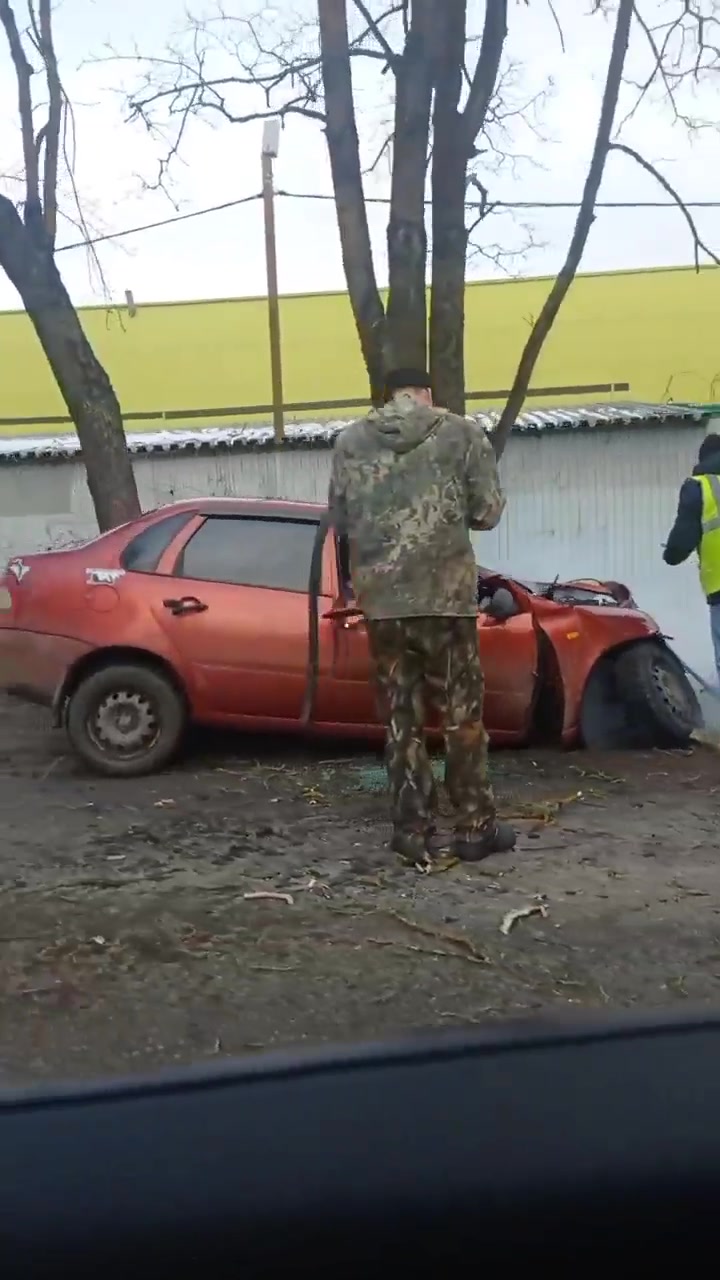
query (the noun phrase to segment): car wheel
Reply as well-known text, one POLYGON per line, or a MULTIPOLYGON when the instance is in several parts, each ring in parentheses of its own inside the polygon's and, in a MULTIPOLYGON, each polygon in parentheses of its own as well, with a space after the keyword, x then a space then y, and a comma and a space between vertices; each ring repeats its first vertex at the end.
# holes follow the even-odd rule
POLYGON ((676 746, 685 744, 694 730, 702 724, 702 714, 698 700, 679 659, 665 646, 650 642, 635 645, 618 656, 615 668, 617 691, 629 710, 633 721, 647 730, 658 745, 676 746))
POLYGON ((182 696, 166 676, 148 666, 125 664, 103 667, 82 680, 70 697, 66 714, 66 728, 71 745, 84 762, 94 770, 108 776, 131 777, 152 773, 164 767, 178 750, 186 724, 186 709, 182 696))

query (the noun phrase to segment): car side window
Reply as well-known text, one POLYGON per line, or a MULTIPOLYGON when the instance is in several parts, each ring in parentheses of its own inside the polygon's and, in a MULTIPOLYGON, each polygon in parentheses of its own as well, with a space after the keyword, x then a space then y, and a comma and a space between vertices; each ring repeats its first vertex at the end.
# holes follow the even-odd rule
POLYGON ((311 557, 317 526, 316 522, 227 516, 216 517, 210 516, 189 540, 181 553, 175 571, 177 577, 306 593, 308 587, 311 557))
POLYGON ((127 571, 149 573, 155 572, 162 556, 173 539, 194 513, 189 510, 175 513, 157 521, 144 529, 127 544, 120 558, 121 567, 127 571))

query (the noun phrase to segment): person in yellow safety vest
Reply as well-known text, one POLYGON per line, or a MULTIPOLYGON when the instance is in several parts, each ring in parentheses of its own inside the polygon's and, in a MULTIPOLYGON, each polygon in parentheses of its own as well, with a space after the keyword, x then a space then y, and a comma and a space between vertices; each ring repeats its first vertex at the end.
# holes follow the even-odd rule
POLYGON ((717 675, 720 683, 720 434, 708 434, 700 446, 697 465, 693 469, 692 477, 684 481, 680 490, 676 519, 664 549, 663 558, 668 565, 676 565, 685 561, 694 552, 698 553, 701 585, 709 605, 711 629, 717 675))

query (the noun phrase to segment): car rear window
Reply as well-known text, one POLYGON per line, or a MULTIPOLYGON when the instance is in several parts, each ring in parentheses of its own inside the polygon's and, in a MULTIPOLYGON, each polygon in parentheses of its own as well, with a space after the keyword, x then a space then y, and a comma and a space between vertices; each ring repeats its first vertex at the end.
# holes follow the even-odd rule
POLYGON ((184 548, 176 568, 176 575, 187 578, 300 592, 305 592, 308 587, 310 564, 317 523, 306 521, 228 517, 210 517, 191 538, 184 548))
POLYGON ((188 510, 170 515, 146 527, 127 544, 120 558, 121 566, 128 571, 150 573, 155 572, 160 559, 172 540, 194 512, 188 510))

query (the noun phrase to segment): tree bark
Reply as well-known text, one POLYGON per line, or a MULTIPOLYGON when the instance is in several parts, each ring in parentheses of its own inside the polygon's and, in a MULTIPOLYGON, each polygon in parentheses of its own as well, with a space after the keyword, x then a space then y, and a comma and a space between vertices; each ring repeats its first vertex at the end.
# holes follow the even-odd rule
POLYGON ((426 293, 427 239, 425 221, 425 191, 433 83, 431 50, 434 0, 414 0, 412 18, 402 55, 395 62, 396 83, 390 211, 387 233, 389 280, 386 356, 387 367, 410 367, 425 369, 427 364, 427 297, 426 293))
POLYGON ((364 194, 350 61, 346 0, 318 0, 322 76, 326 108, 326 132, 344 271, 353 314, 370 383, 371 398, 374 404, 382 403, 385 372, 385 346, 386 318, 375 275, 364 194))
POLYGON ((481 48, 465 111, 459 112, 466 41, 466 0, 438 5, 433 122, 432 197, 432 254, 430 332, 430 370, 436 402, 459 414, 465 414, 465 373, 464 350, 465 314, 465 277, 468 235, 466 217, 467 170, 495 88, 506 35, 507 0, 487 0, 481 48))
POLYGON ((491 438, 498 458, 502 455, 514 423, 522 408, 537 360, 579 267, 594 219, 595 205, 611 143, 611 133, 621 85, 634 9, 634 0, 620 0, 596 138, 578 215, 567 256, 525 344, 510 393, 491 438))
POLYGON ((462 137, 459 114, 466 32, 466 0, 457 0, 454 6, 449 5, 438 11, 433 119, 432 192, 432 239, 430 333, 430 372, 435 402, 457 413, 465 413, 464 344, 464 310, 467 239, 465 204, 467 175, 467 157, 462 137))
POLYGON ((17 290, 47 358, 79 437, 89 488, 100 530, 105 531, 139 516, 140 507, 135 479, 126 443, 119 403, 106 373, 93 352, 55 263, 50 242, 42 222, 24 223, 12 202, 0 195, 0 265, 17 290))

